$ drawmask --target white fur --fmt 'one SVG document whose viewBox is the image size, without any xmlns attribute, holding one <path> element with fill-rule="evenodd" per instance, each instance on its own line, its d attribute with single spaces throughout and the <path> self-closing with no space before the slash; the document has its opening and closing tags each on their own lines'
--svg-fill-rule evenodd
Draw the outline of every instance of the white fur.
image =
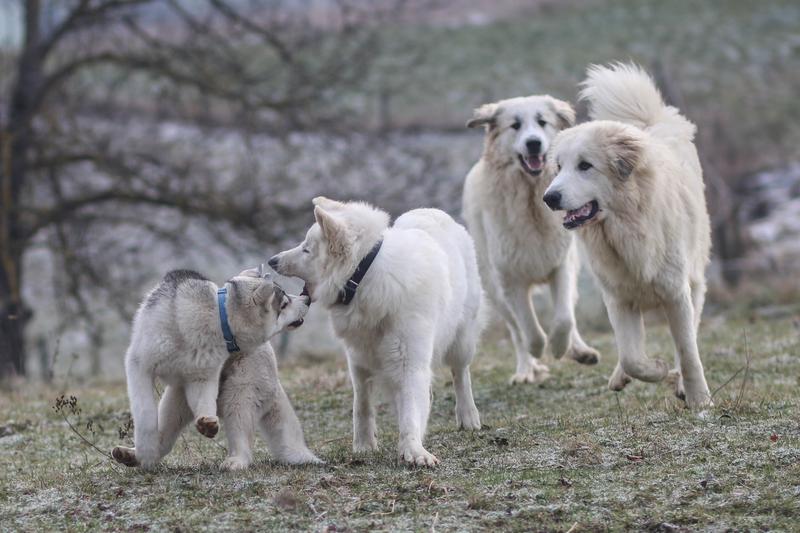
<svg viewBox="0 0 800 533">
<path fill-rule="evenodd" d="M 620 359 L 608 385 L 614 390 L 621 390 L 633 377 L 645 381 L 660 381 L 668 375 L 667 364 L 646 357 L 642 311 L 658 307 L 665 309 L 676 348 L 676 394 L 685 398 L 689 408 L 698 409 L 712 404 L 696 342 L 706 289 L 705 272 L 710 250 L 710 223 L 705 201 L 702 172 L 693 140 L 695 127 L 674 108 L 666 106 L 649 75 L 637 66 L 616 64 L 610 67 L 591 67 L 582 95 L 589 100 L 592 121 L 562 132 L 554 142 L 551 164 L 560 169 L 547 194 L 560 193 L 560 209 L 575 210 L 595 200 L 601 211 L 576 230 L 602 291 L 616 338 Z M 578 169 L 581 161 L 591 164 L 591 168 Z"/>
<path fill-rule="evenodd" d="M 417 209 L 400 216 L 390 228 L 387 213 L 363 203 L 342 203 L 318 197 L 314 202 L 316 221 L 301 244 L 272 258 L 269 262 L 282 274 L 301 277 L 306 282 L 312 298 L 330 310 L 335 333 L 345 342 L 354 392 L 353 447 L 357 453 L 377 449 L 375 417 L 375 387 L 383 387 L 393 402 L 398 418 L 400 434 L 397 451 L 400 459 L 410 464 L 434 466 L 439 460 L 422 446 L 430 409 L 432 365 L 441 360 L 452 369 L 456 398 L 456 418 L 458 426 L 467 429 L 480 429 L 480 418 L 472 394 L 469 368 L 480 332 L 479 310 L 482 295 L 472 240 L 464 228 L 443 212 L 435 209 Z M 383 245 L 362 281 L 352 302 L 347 306 L 336 303 L 337 295 L 360 261 L 380 238 Z"/>
<path fill-rule="evenodd" d="M 216 285 L 208 280 L 189 277 L 176 282 L 168 277 L 145 298 L 134 319 L 132 335 L 125 362 L 134 428 L 134 448 L 116 447 L 112 453 L 118 461 L 131 466 L 153 467 L 171 450 L 181 430 L 193 419 L 200 433 L 213 438 L 218 430 L 217 407 L 221 410 L 230 446 L 228 459 L 222 464 L 223 469 L 245 468 L 251 462 L 251 436 L 254 428 L 259 427 L 265 434 L 271 450 L 278 460 L 293 463 L 318 461 L 305 445 L 299 423 L 278 380 L 274 355 L 268 339 L 303 317 L 308 309 L 308 297 L 286 295 L 270 281 L 261 278 L 252 271 L 245 271 L 227 283 L 228 293 L 226 308 L 231 329 L 241 350 L 230 360 L 221 329 Z M 155 391 L 156 377 L 166 384 L 160 403 L 156 404 Z M 220 390 L 220 374 L 225 381 Z"/>
<path fill-rule="evenodd" d="M 551 141 L 559 131 L 574 122 L 574 112 L 568 103 L 546 96 L 533 96 L 505 100 L 478 108 L 468 126 L 486 124 L 486 139 L 483 155 L 467 176 L 463 195 L 463 215 L 475 243 L 483 282 L 490 299 L 507 324 L 514 347 L 517 361 L 512 383 L 541 381 L 547 375 L 548 367 L 540 362 L 548 340 L 539 323 L 531 301 L 531 292 L 534 285 L 549 284 L 555 311 L 548 343 L 555 357 L 566 356 L 583 363 L 596 364 L 599 354 L 582 340 L 575 323 L 574 309 L 577 299 L 577 280 L 579 261 L 572 237 L 562 226 L 559 217 L 547 209 L 541 198 L 552 176 L 546 166 L 537 176 L 527 171 L 519 159 L 526 154 L 526 141 L 534 139 L 541 143 L 541 154 L 547 157 Z"/>
</svg>

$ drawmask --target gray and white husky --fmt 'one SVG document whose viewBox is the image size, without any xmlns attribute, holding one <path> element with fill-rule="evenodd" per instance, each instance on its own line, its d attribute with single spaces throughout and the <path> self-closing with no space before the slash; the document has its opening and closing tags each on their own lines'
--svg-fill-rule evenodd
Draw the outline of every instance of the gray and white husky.
<svg viewBox="0 0 800 533">
<path fill-rule="evenodd" d="M 220 467 L 224 469 L 245 469 L 252 460 L 252 438 L 255 428 L 261 430 L 273 455 L 279 461 L 294 464 L 319 461 L 306 446 L 300 424 L 278 378 L 274 353 L 268 340 L 283 329 L 300 326 L 310 303 L 308 295 L 292 296 L 254 269 L 245 271 L 225 283 L 221 297 L 217 285 L 196 272 L 185 270 L 172 271 L 148 294 L 135 315 L 130 345 L 125 358 L 128 391 L 134 424 L 134 448 L 116 447 L 111 455 L 119 462 L 131 466 L 152 467 L 170 452 L 181 430 L 193 419 L 200 434 L 213 438 L 219 430 L 218 408 L 222 418 L 229 444 L 229 455 Z M 158 406 L 155 395 L 155 378 L 167 384 Z M 228 332 L 223 333 L 223 323 L 227 323 Z"/>
</svg>

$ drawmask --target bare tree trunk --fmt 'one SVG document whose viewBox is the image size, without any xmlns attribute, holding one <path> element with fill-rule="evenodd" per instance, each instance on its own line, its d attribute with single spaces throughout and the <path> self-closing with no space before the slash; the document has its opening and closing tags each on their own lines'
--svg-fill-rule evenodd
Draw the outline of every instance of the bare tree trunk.
<svg viewBox="0 0 800 533">
<path fill-rule="evenodd" d="M 0 378 L 13 374 L 25 375 L 25 364 L 24 328 L 29 317 L 29 312 L 23 302 L 21 294 L 22 280 L 22 255 L 25 237 L 18 208 L 20 195 L 28 169 L 28 155 L 31 144 L 31 118 L 34 112 L 34 100 L 41 87 L 42 75 L 42 54 L 39 31 L 40 15 L 40 0 L 26 0 L 25 5 L 25 39 L 11 98 L 7 126 L 2 133 L 2 169 L 0 173 Z"/>
</svg>

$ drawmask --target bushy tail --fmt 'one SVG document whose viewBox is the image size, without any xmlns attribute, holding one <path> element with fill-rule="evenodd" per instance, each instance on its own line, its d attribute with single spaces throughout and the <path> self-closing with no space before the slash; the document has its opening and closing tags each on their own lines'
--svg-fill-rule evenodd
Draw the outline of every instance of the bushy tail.
<svg viewBox="0 0 800 533">
<path fill-rule="evenodd" d="M 676 108 L 665 105 L 661 94 L 649 74 L 636 64 L 615 63 L 607 66 L 591 64 L 587 70 L 587 78 L 582 84 L 580 98 L 589 101 L 589 115 L 592 120 L 612 120 L 627 123 L 643 129 L 651 130 L 655 134 L 675 137 L 679 136 L 690 140 L 694 137 L 695 126 L 678 112 Z"/>
</svg>

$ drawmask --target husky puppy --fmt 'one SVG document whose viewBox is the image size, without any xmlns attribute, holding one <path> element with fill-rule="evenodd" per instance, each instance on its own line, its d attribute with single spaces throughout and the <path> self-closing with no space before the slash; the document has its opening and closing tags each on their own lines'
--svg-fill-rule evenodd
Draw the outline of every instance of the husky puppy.
<svg viewBox="0 0 800 533">
<path fill-rule="evenodd" d="M 485 126 L 486 134 L 483 155 L 467 175 L 463 196 L 463 215 L 476 246 L 481 275 L 487 294 L 509 329 L 516 356 L 516 369 L 510 383 L 538 382 L 546 377 L 549 368 L 540 362 L 548 340 L 538 321 L 531 299 L 533 285 L 549 284 L 554 306 L 554 317 L 549 335 L 549 344 L 554 357 L 565 356 L 583 364 L 596 364 L 600 354 L 585 343 L 577 330 L 574 313 L 577 297 L 577 280 L 579 261 L 571 234 L 562 227 L 560 219 L 541 202 L 541 197 L 553 176 L 545 165 L 552 140 L 559 131 L 573 124 L 575 115 L 570 104 L 548 96 L 532 96 L 508 99 L 485 105 L 475 110 L 474 117 L 467 123 L 468 127 Z"/>
<path fill-rule="evenodd" d="M 616 64 L 609 67 L 591 66 L 581 96 L 589 102 L 591 122 L 566 130 L 555 139 L 550 163 L 557 174 L 543 198 L 552 209 L 565 211 L 563 225 L 576 231 L 601 288 L 615 336 L 620 359 L 608 385 L 613 390 L 621 390 L 633 378 L 657 383 L 669 374 L 666 363 L 646 357 L 642 310 L 664 308 L 676 347 L 675 361 L 676 393 L 694 410 L 712 405 L 696 341 L 706 290 L 705 272 L 711 246 L 709 217 L 706 206 L 702 170 L 693 140 L 696 127 L 674 108 L 666 105 L 649 75 L 636 65 Z"/>
<path fill-rule="evenodd" d="M 482 425 L 473 399 L 469 366 L 473 358 L 481 327 L 479 316 L 482 293 L 472 240 L 464 228 L 443 212 L 435 209 L 418 209 L 402 214 L 390 228 L 388 213 L 363 203 L 343 203 L 319 197 L 313 200 L 315 221 L 302 243 L 271 258 L 269 264 L 281 274 L 299 277 L 306 282 L 312 301 L 318 301 L 330 311 L 335 332 L 345 342 L 354 395 L 353 420 L 353 448 L 356 453 L 377 449 L 375 413 L 375 385 L 383 387 L 393 402 L 399 425 L 398 455 L 401 461 L 419 466 L 434 466 L 440 461 L 423 447 L 431 400 L 432 363 L 442 361 L 452 369 L 456 400 L 456 421 L 459 428 L 478 429 Z"/>
<path fill-rule="evenodd" d="M 253 270 L 244 271 L 224 284 L 224 298 L 215 284 L 192 270 L 171 271 L 148 295 L 134 317 L 131 343 L 124 358 L 134 427 L 134 448 L 116 447 L 111 454 L 118 462 L 131 466 L 153 467 L 171 450 L 181 430 L 193 419 L 198 432 L 212 439 L 220 429 L 216 411 L 219 406 L 229 443 L 229 456 L 221 466 L 225 469 L 246 468 L 252 459 L 252 434 L 256 426 L 262 431 L 272 452 L 278 460 L 289 463 L 315 462 L 319 460 L 306 447 L 299 422 L 278 379 L 274 353 L 267 340 L 287 327 L 299 327 L 308 309 L 308 296 L 291 296 Z M 160 402 L 155 404 L 155 378 L 167 384 Z"/>
</svg>

